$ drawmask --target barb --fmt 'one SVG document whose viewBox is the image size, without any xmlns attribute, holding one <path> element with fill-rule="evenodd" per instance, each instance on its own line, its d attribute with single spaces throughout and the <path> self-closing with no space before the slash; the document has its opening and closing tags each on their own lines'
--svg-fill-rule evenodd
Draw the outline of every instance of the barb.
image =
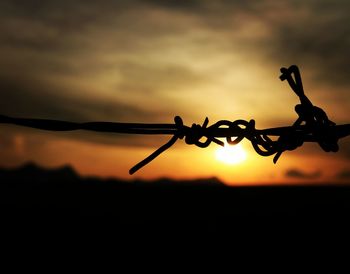
<svg viewBox="0 0 350 274">
<path fill-rule="evenodd" d="M 201 148 L 206 148 L 213 142 L 224 147 L 224 142 L 218 138 L 225 138 L 228 144 L 235 145 L 239 143 L 244 139 L 248 139 L 257 153 L 262 156 L 268 156 L 275 155 L 272 162 L 276 163 L 284 151 L 290 150 L 294 150 L 303 145 L 304 142 L 317 142 L 323 150 L 327 152 L 334 152 L 339 151 L 338 140 L 350 135 L 350 124 L 342 125 L 337 125 L 333 122 L 329 120 L 326 114 L 321 108 L 314 106 L 304 93 L 301 77 L 298 67 L 294 65 L 288 68 L 281 68 L 281 74 L 280 78 L 282 81 L 287 80 L 291 88 L 299 98 L 301 103 L 295 106 L 295 110 L 298 115 L 297 119 L 292 126 L 266 129 L 256 129 L 254 120 L 247 121 L 243 120 L 227 121 L 229 120 L 221 120 L 208 127 L 209 119 L 205 119 L 202 125 L 194 124 L 190 127 L 184 125 L 182 118 L 177 115 L 174 119 L 174 124 L 154 124 L 132 123 L 98 122 L 77 123 L 62 121 L 42 119 L 38 119 L 16 118 L 0 115 L 0 123 L 16 125 L 51 131 L 62 131 L 85 130 L 101 132 L 149 135 L 173 135 L 169 141 L 143 160 L 130 169 L 129 173 L 132 174 L 149 163 L 176 143 L 178 139 L 184 139 L 185 143 L 190 145 L 194 145 Z M 279 137 L 274 141 L 272 137 Z"/>
</svg>

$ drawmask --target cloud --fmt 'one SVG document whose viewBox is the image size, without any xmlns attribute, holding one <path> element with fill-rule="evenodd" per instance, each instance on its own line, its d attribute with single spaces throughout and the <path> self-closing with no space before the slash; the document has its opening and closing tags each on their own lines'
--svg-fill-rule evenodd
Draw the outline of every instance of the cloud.
<svg viewBox="0 0 350 274">
<path fill-rule="evenodd" d="M 321 171 L 316 171 L 312 173 L 307 173 L 303 171 L 298 169 L 293 168 L 286 171 L 285 176 L 289 178 L 304 179 L 316 179 L 321 177 L 322 175 Z"/>
<path fill-rule="evenodd" d="M 176 8 L 196 16 L 197 20 L 208 27 L 213 28 L 220 32 L 225 33 L 227 41 L 232 41 L 236 33 L 251 31 L 252 39 L 239 41 L 252 51 L 256 50 L 262 56 L 266 57 L 265 61 L 276 65 L 296 63 L 312 73 L 316 80 L 334 86 L 350 86 L 349 76 L 350 70 L 349 62 L 350 58 L 349 48 L 350 44 L 348 37 L 350 33 L 349 11 L 350 3 L 344 0 L 332 1 L 311 1 L 293 0 L 281 2 L 265 1 L 224 1 L 214 1 L 184 1 L 147 1 L 169 9 Z M 255 29 L 250 27 L 261 25 L 261 28 Z M 264 30 L 268 30 L 265 35 L 260 35 Z"/>
<path fill-rule="evenodd" d="M 178 8 L 176 9 L 187 10 L 194 10 L 192 9 L 198 10 L 206 4 L 206 1 L 194 0 L 176 0 L 178 1 L 170 0 L 146 0 L 142 1 L 138 1 L 141 2 L 152 4 L 156 6 L 159 6 L 171 9 Z"/>
<path fill-rule="evenodd" d="M 128 119 L 151 119 L 156 116 L 162 115 L 162 113 L 149 111 L 143 109 L 142 105 L 138 106 L 128 104 L 116 101 L 104 100 L 97 98 L 81 97 L 77 98 L 60 92 L 59 87 L 53 86 L 44 82 L 36 82 L 32 80 L 20 79 L 0 79 L 0 87 L 1 93 L 0 108 L 3 114 L 15 116 L 24 116 L 36 118 L 42 118 L 59 119 L 77 121 L 90 121 L 91 119 L 115 121 L 120 121 Z"/>
<path fill-rule="evenodd" d="M 17 117 L 23 117 L 64 120 L 77 122 L 98 121 L 109 121 L 114 122 L 119 121 L 130 122 L 141 121 L 155 122 L 159 120 L 173 122 L 173 118 L 160 110 L 153 110 L 145 108 L 141 105 L 132 105 L 114 100 L 102 99 L 86 97 L 76 97 L 72 95 L 60 93 L 60 88 L 44 82 L 37 82 L 32 79 L 21 79 L 17 81 L 13 79 L 0 77 L 0 83 L 1 97 L 0 104 L 1 114 Z M 161 138 L 147 138 L 140 136 L 132 136 L 108 133 L 96 133 L 92 132 L 88 133 L 81 131 L 74 131 L 59 135 L 59 138 L 72 138 L 90 142 L 113 145 L 146 146 L 156 146 L 160 145 Z M 32 136 L 33 132 L 30 133 L 25 129 L 21 127 L 8 127 L 4 128 L 1 124 L 1 134 L 10 137 L 1 139 L 1 146 L 12 147 L 16 136 L 25 136 L 27 140 L 34 140 L 38 137 Z"/>
<path fill-rule="evenodd" d="M 289 1 L 268 5 L 268 1 L 264 1 L 265 5 L 255 5 L 255 9 L 246 10 L 250 15 L 260 19 L 270 31 L 270 35 L 258 41 L 262 53 L 266 53 L 267 61 L 276 60 L 278 64 L 298 64 L 312 73 L 317 81 L 330 84 L 332 86 L 348 86 L 350 83 L 349 77 L 350 71 L 349 63 L 350 59 L 350 54 L 348 50 L 350 43 L 348 37 L 350 32 L 349 15 L 348 11 L 350 7 L 349 1 L 296 1 Z"/>
<path fill-rule="evenodd" d="M 341 139 L 339 142 L 339 148 L 340 146 L 339 154 L 346 159 L 350 160 L 350 142 L 349 137 L 348 137 Z"/>
<path fill-rule="evenodd" d="M 345 169 L 341 171 L 336 175 L 337 180 L 338 179 L 350 179 L 350 169 Z"/>
<path fill-rule="evenodd" d="M 5 1 L 0 2 L 0 91 L 0 105 L 2 113 L 81 121 L 91 120 L 171 122 L 174 114 L 183 114 L 188 117 L 205 115 L 208 110 L 217 111 L 217 107 L 203 108 L 205 99 L 215 106 L 215 99 L 223 102 L 220 109 L 231 107 L 232 112 L 247 109 L 245 104 L 262 106 L 252 85 L 236 95 L 230 90 L 236 83 L 231 82 L 235 73 L 246 73 L 239 65 L 253 62 L 262 65 L 259 69 L 263 71 L 271 66 L 299 63 L 317 77 L 333 85 L 348 85 L 349 59 L 347 34 L 349 30 L 347 11 L 350 4 L 346 1 L 333 1 L 331 5 L 324 1 L 288 1 L 284 2 L 268 1 L 163 1 L 157 0 L 131 1 L 67 1 Z M 243 77 L 237 76 L 239 83 L 254 81 Z M 226 78 L 219 80 L 226 73 Z"/>
</svg>

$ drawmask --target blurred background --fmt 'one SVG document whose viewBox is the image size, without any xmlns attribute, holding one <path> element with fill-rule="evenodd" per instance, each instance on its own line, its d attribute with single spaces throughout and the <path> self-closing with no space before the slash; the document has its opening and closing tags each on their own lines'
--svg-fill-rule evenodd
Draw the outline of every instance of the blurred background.
<svg viewBox="0 0 350 274">
<path fill-rule="evenodd" d="M 338 124 L 349 123 L 350 51 L 350 3 L 346 1 L 271 1 L 147 0 L 109 1 L 65 0 L 29 1 L 3 0 L 0 4 L 0 114 L 19 117 L 57 119 L 80 122 L 89 121 L 154 122 L 173 123 L 174 115 L 181 115 L 186 125 L 201 124 L 206 116 L 213 123 L 220 119 L 255 119 L 257 128 L 291 125 L 297 117 L 293 108 L 299 101 L 286 82 L 279 81 L 280 67 L 297 64 L 300 68 L 306 93 L 313 103 L 326 111 L 330 119 Z M 4 125 L 0 125 L 0 166 L 12 168 L 30 161 L 46 167 L 70 165 L 80 174 L 107 177 L 151 179 L 162 177 L 185 179 L 214 176 L 231 185 L 247 185 L 276 184 L 288 182 L 297 184 L 347 182 L 350 177 L 350 139 L 340 141 L 340 152 L 336 154 L 325 153 L 315 144 L 307 144 L 295 151 L 284 153 L 276 165 L 268 158 L 257 155 L 248 141 L 243 141 L 241 149 L 245 154 L 241 161 L 221 161 L 217 154 L 217 144 L 212 144 L 208 149 L 202 149 L 179 142 L 131 178 L 127 172 L 130 168 L 168 140 L 168 136 L 131 136 L 111 134 L 100 134 L 84 131 L 57 133 Z"/>
</svg>

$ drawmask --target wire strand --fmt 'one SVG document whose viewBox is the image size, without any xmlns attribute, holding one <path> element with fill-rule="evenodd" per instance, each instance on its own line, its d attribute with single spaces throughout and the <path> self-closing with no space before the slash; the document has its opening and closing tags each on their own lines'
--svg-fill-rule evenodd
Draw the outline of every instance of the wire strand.
<svg viewBox="0 0 350 274">
<path fill-rule="evenodd" d="M 235 145 L 239 143 L 244 139 L 248 139 L 257 153 L 262 156 L 268 156 L 275 155 L 272 162 L 276 163 L 284 151 L 289 150 L 294 150 L 303 145 L 304 142 L 317 142 L 323 150 L 327 152 L 335 152 L 339 150 L 338 143 L 338 139 L 350 136 L 350 124 L 338 125 L 329 120 L 325 112 L 320 108 L 312 105 L 311 101 L 305 95 L 302 84 L 300 73 L 298 67 L 294 65 L 288 68 L 281 68 L 282 75 L 280 77 L 281 81 L 287 80 L 291 88 L 300 99 L 301 104 L 298 104 L 295 108 L 299 118 L 294 122 L 292 126 L 263 129 L 255 129 L 255 120 L 246 121 L 241 119 L 233 121 L 225 120 L 221 120 L 210 126 L 208 118 L 205 119 L 202 125 L 194 124 L 191 127 L 185 126 L 181 117 L 175 116 L 173 124 L 154 123 L 156 124 L 136 123 L 104 122 L 93 122 L 79 123 L 55 120 L 41 119 L 16 118 L 3 115 L 0 115 L 0 123 L 22 126 L 38 129 L 52 131 L 63 131 L 86 130 L 90 131 L 129 134 L 150 135 L 172 135 L 170 140 L 150 155 L 130 169 L 129 173 L 133 174 L 153 160 L 176 143 L 178 139 L 184 139 L 186 144 L 191 145 L 195 145 L 201 148 L 206 148 L 213 142 L 224 147 L 224 142 L 218 138 L 225 138 L 228 145 Z M 278 137 L 277 140 L 272 140 L 272 137 Z"/>
</svg>

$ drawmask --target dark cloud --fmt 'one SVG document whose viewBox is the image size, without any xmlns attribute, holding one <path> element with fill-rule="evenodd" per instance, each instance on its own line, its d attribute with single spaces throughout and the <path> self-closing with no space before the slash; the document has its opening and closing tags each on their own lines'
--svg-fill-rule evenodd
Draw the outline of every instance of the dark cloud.
<svg viewBox="0 0 350 274">
<path fill-rule="evenodd" d="M 138 1 L 141 2 L 148 3 L 154 5 L 172 9 L 175 8 L 185 10 L 191 9 L 190 10 L 196 9 L 197 10 L 201 8 L 202 8 L 206 1 L 194 0 L 145 0 L 143 1 Z"/>
<path fill-rule="evenodd" d="M 350 44 L 350 3 L 344 0 L 330 1 L 323 0 L 319 1 L 311 1 L 293 0 L 281 2 L 263 1 L 214 1 L 178 1 L 155 1 L 147 1 L 169 9 L 178 8 L 191 13 L 196 16 L 198 22 L 209 28 L 213 28 L 217 31 L 225 32 L 227 41 L 234 42 L 235 34 L 253 22 L 260 24 L 268 31 L 268 35 L 260 35 L 260 33 L 252 33 L 253 39 L 249 40 L 240 39 L 242 43 L 253 51 L 258 51 L 261 56 L 265 56 L 268 63 L 276 62 L 278 66 L 282 64 L 298 64 L 307 70 L 312 72 L 316 80 L 335 86 L 350 86 L 350 54 L 349 50 Z"/>
<path fill-rule="evenodd" d="M 350 169 L 345 169 L 341 171 L 336 175 L 337 180 L 338 179 L 344 180 L 345 179 L 349 180 L 350 178 Z"/>
<path fill-rule="evenodd" d="M 186 66 L 166 64 L 159 65 L 155 64 L 147 64 L 127 62 L 119 62 L 115 67 L 118 71 L 118 76 L 122 79 L 118 87 L 119 91 L 125 89 L 129 92 L 138 92 L 146 90 L 147 93 L 151 93 L 157 91 L 165 93 L 180 87 L 191 85 L 193 86 L 204 80 L 202 75 L 197 74 Z"/>
<path fill-rule="evenodd" d="M 0 41 L 3 46 L 15 47 L 37 50 L 46 51 L 75 49 L 78 45 L 74 41 L 77 37 L 81 48 L 83 46 L 81 36 L 85 34 L 87 29 L 94 25 L 98 27 L 110 17 L 112 16 L 111 11 L 115 14 L 121 11 L 121 5 L 117 6 L 118 1 L 114 1 L 113 7 L 108 8 L 105 3 L 97 4 L 91 1 L 20 1 L 3 1 L 0 5 L 0 31 L 1 29 Z"/>
<path fill-rule="evenodd" d="M 303 171 L 298 169 L 293 168 L 286 171 L 285 176 L 289 178 L 304 179 L 316 179 L 321 177 L 322 175 L 321 171 L 316 171 L 313 173 L 307 173 Z"/>
<path fill-rule="evenodd" d="M 296 63 L 311 71 L 317 80 L 334 86 L 350 85 L 349 79 L 350 69 L 349 65 L 350 57 L 349 49 L 350 41 L 348 38 L 350 35 L 350 2 L 341 0 L 339 1 L 291 1 L 285 2 L 285 7 L 279 11 L 281 14 L 285 14 L 285 17 L 266 17 L 262 19 L 270 25 L 272 32 L 271 36 L 265 43 L 265 50 L 270 51 L 269 57 L 278 61 L 278 62 L 287 64 Z"/>
<path fill-rule="evenodd" d="M 39 50 L 90 50 L 94 47 L 89 39 L 89 32 L 94 29 L 104 31 L 109 29 L 114 30 L 107 34 L 113 35 L 113 39 L 101 40 L 101 47 L 108 45 L 117 49 L 123 49 L 135 47 L 147 39 L 155 39 L 169 35 L 180 35 L 184 32 L 193 29 L 200 31 L 214 29 L 225 34 L 224 40 L 217 43 L 226 43 L 234 49 L 236 44 L 234 39 L 239 32 L 253 22 L 260 24 L 268 31 L 268 36 L 253 32 L 251 40 L 245 40 L 241 37 L 241 42 L 246 47 L 257 50 L 261 55 L 266 57 L 268 62 L 280 64 L 288 64 L 297 63 L 314 73 L 316 78 L 334 85 L 348 85 L 350 69 L 348 65 L 350 60 L 349 46 L 350 26 L 350 5 L 348 1 L 288 1 L 281 3 L 273 3 L 269 1 L 209 1 L 174 1 L 146 0 L 144 1 L 26 1 L 3 1 L 1 5 L 0 41 L 2 45 L 14 46 Z M 181 17 L 175 22 L 176 16 L 170 18 L 166 21 L 151 15 L 151 7 L 157 7 L 165 9 L 168 15 L 178 12 L 190 13 L 194 20 L 186 21 L 189 17 Z"/>
<path fill-rule="evenodd" d="M 0 137 L 0 150 L 3 151 L 8 148 L 12 150 L 15 150 L 15 139 L 12 133 L 8 134 L 1 134 Z"/>
<path fill-rule="evenodd" d="M 143 122 L 150 121 L 167 120 L 172 123 L 172 117 L 169 117 L 165 112 L 148 110 L 140 106 L 130 105 L 117 101 L 105 100 L 94 98 L 88 98 L 70 96 L 60 93 L 59 87 L 53 86 L 43 82 L 37 82 L 30 79 L 17 81 L 14 79 L 0 77 L 0 87 L 1 93 L 0 108 L 2 114 L 18 117 L 24 117 L 54 119 L 80 122 L 89 121 L 118 121 L 131 122 L 136 121 Z M 148 146 L 159 146 L 159 140 L 137 136 L 132 136 L 90 132 L 89 134 L 81 131 L 60 134 L 59 138 L 72 138 L 90 142 L 113 145 Z M 12 147 L 15 134 L 25 136 L 28 138 L 34 134 L 25 129 L 1 126 L 0 133 L 8 138 L 2 137 L 0 147 L 3 146 Z M 35 136 L 29 139 L 36 140 Z M 48 135 L 54 133 L 45 133 Z"/>
<path fill-rule="evenodd" d="M 349 160 L 350 160 L 350 142 L 349 138 L 344 138 L 339 141 L 339 148 L 340 146 L 339 154 L 343 156 L 345 158 Z"/>
<path fill-rule="evenodd" d="M 339 158 L 337 157 L 342 158 L 345 160 L 350 160 L 350 139 L 345 137 L 345 138 L 340 139 L 338 142 L 339 147 L 339 151 L 335 153 L 333 152 L 325 152 L 317 143 L 313 143 L 305 142 L 302 147 L 298 150 L 294 151 L 296 153 L 300 155 L 300 156 L 307 155 L 315 157 L 321 156 L 325 156 L 329 158 L 329 159 L 333 159 L 334 157 Z"/>
<path fill-rule="evenodd" d="M 0 108 L 3 114 L 14 116 L 23 116 L 80 121 L 103 120 L 116 121 L 151 119 L 158 116 L 164 116 L 164 113 L 156 112 L 148 110 L 141 105 L 139 106 L 131 105 L 117 101 L 104 100 L 96 98 L 82 97 L 77 98 L 73 95 L 68 97 L 67 93 L 60 92 L 59 87 L 51 86 L 44 82 L 36 82 L 31 79 L 26 81 L 23 77 L 20 81 L 13 79 L 0 79 L 0 87 L 1 93 Z"/>
<path fill-rule="evenodd" d="M 253 22 L 263 25 L 268 31 L 270 35 L 262 36 L 258 33 L 253 33 L 256 39 L 248 40 L 241 40 L 246 46 L 259 51 L 261 56 L 265 55 L 269 64 L 276 61 L 278 66 L 282 64 L 298 64 L 312 72 L 316 80 L 335 86 L 350 86 L 350 54 L 349 50 L 350 44 L 350 3 L 344 0 L 330 1 L 323 0 L 319 1 L 311 1 L 293 0 L 281 2 L 263 1 L 226 1 L 189 1 L 189 3 L 182 3 L 187 1 L 164 1 L 149 1 L 170 8 L 179 7 L 183 10 L 194 13 L 197 17 L 198 21 L 218 31 L 236 30 L 228 33 L 234 37 L 234 33 Z M 227 40 L 231 39 L 228 35 Z"/>
</svg>

